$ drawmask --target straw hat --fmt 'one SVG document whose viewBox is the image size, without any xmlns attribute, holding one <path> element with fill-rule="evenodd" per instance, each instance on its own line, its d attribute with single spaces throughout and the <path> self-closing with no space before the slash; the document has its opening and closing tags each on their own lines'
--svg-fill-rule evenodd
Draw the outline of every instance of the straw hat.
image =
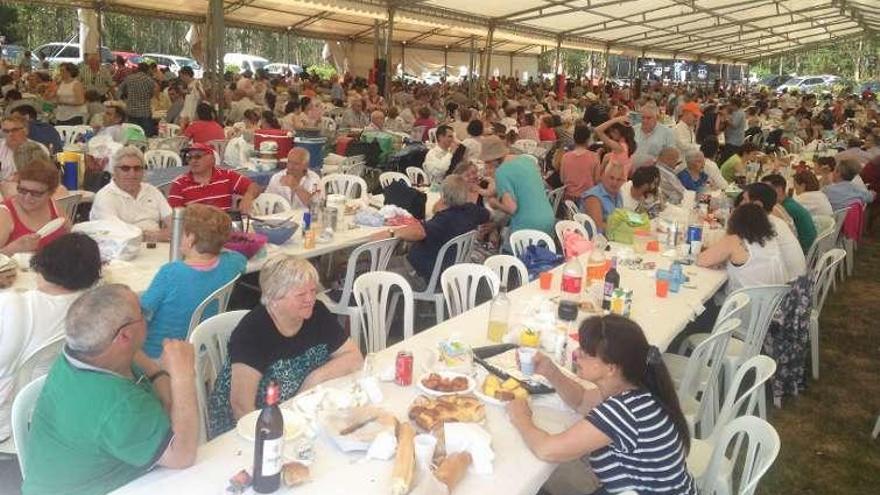
<svg viewBox="0 0 880 495">
<path fill-rule="evenodd" d="M 508 148 L 503 140 L 497 136 L 492 135 L 490 136 L 486 136 L 481 139 L 482 148 L 481 151 L 480 160 L 484 162 L 492 161 L 500 159 L 504 157 L 508 154 Z"/>
</svg>

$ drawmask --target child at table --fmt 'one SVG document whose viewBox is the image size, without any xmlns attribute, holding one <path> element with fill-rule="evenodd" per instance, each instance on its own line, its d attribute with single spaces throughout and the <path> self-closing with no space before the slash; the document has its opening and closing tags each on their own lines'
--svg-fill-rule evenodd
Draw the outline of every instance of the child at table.
<svg viewBox="0 0 880 495">
<path fill-rule="evenodd" d="M 642 330 L 635 322 L 617 315 L 591 317 L 584 321 L 579 330 L 579 348 L 576 352 L 577 377 L 595 383 L 596 388 L 587 389 L 562 373 L 550 359 L 539 353 L 535 358 L 535 372 L 546 377 L 569 406 L 585 415 L 584 419 L 559 434 L 550 434 L 534 425 L 528 402 L 522 399 L 514 400 L 506 407 L 512 423 L 534 454 L 542 460 L 559 463 L 575 460 L 587 454 L 592 467 L 602 486 L 595 494 L 616 493 L 635 488 L 640 495 L 657 493 L 672 494 L 695 494 L 695 484 L 684 463 L 690 443 L 688 427 L 677 398 L 675 388 L 658 349 L 648 343 Z"/>
</svg>

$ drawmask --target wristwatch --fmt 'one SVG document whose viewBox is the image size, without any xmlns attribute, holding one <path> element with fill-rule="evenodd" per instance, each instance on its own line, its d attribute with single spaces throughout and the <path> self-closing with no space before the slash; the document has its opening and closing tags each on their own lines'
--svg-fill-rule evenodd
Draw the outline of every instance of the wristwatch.
<svg viewBox="0 0 880 495">
<path fill-rule="evenodd" d="M 394 238 L 396 237 L 396 233 L 394 229 L 389 229 L 388 232 L 389 232 L 389 236 L 390 238 Z"/>
</svg>

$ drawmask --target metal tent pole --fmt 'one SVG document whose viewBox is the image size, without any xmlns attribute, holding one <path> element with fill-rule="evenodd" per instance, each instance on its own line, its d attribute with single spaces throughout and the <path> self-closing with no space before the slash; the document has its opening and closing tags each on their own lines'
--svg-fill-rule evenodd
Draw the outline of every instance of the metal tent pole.
<svg viewBox="0 0 880 495">
<path fill-rule="evenodd" d="M 223 0 L 209 0 L 209 6 L 206 18 L 208 41 L 206 53 L 207 64 L 206 71 L 209 79 L 211 99 L 217 110 L 218 119 L 223 122 L 223 107 L 222 103 L 223 91 L 223 75 L 224 71 L 223 62 L 225 47 L 225 37 L 224 4 Z"/>
<path fill-rule="evenodd" d="M 494 22 L 490 22 L 487 37 L 486 50 L 485 65 L 482 69 L 483 75 L 483 82 L 486 83 L 490 77 L 492 52 L 493 50 L 493 40 L 494 36 L 495 26 Z"/>
<path fill-rule="evenodd" d="M 392 75 L 392 49 L 393 43 L 392 43 L 394 24 L 394 18 L 396 9 L 393 5 L 388 8 L 388 22 L 385 43 L 385 99 L 390 102 Z"/>
<path fill-rule="evenodd" d="M 476 48 L 475 43 L 475 36 L 472 36 L 470 40 L 470 56 L 469 63 L 468 86 L 468 96 L 471 101 L 474 97 L 474 84 L 475 60 L 475 52 Z"/>
</svg>

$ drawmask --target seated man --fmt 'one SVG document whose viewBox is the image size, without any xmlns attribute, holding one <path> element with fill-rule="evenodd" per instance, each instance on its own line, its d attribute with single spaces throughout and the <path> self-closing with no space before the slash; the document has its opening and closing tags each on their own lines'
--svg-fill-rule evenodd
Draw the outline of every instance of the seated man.
<svg viewBox="0 0 880 495">
<path fill-rule="evenodd" d="M 437 145 L 428 151 L 423 162 L 423 168 L 432 180 L 440 180 L 448 174 L 453 154 L 455 150 L 454 133 L 453 129 L 447 125 L 442 125 L 437 128 L 436 139 L 437 137 Z"/>
<path fill-rule="evenodd" d="M 833 209 L 837 210 L 848 207 L 856 201 L 860 201 L 867 204 L 873 202 L 875 198 L 875 193 L 862 185 L 861 187 L 855 183 L 854 179 L 860 175 L 861 167 L 857 161 L 850 159 L 844 159 L 837 163 L 832 176 L 833 183 L 824 187 L 823 190 L 827 196 Z"/>
<path fill-rule="evenodd" d="M 370 123 L 366 126 L 365 131 L 383 131 L 385 122 L 385 115 L 383 111 L 379 110 L 374 110 L 370 115 Z"/>
<path fill-rule="evenodd" d="M 172 210 L 163 194 L 155 186 L 143 181 L 145 166 L 144 157 L 140 150 L 133 146 L 126 146 L 115 153 L 114 158 L 113 179 L 95 195 L 90 215 L 91 220 L 115 219 L 136 226 L 144 231 L 145 241 L 168 241 L 170 237 L 170 218 Z"/>
<path fill-rule="evenodd" d="M 108 136 L 118 143 L 125 143 L 126 137 L 123 126 L 126 120 L 126 114 L 123 108 L 117 105 L 106 105 L 103 114 L 103 124 L 99 131 L 96 133 L 95 137 L 100 136 Z"/>
<path fill-rule="evenodd" d="M 680 158 L 680 153 L 677 148 L 667 147 L 662 149 L 658 158 L 656 164 L 660 173 L 661 180 L 660 189 L 663 196 L 667 202 L 674 204 L 680 204 L 683 198 L 685 188 L 677 176 L 675 170 L 679 166 Z"/>
<path fill-rule="evenodd" d="M 606 167 L 600 183 L 585 192 L 582 197 L 583 209 L 593 220 L 600 232 L 604 232 L 608 217 L 615 209 L 623 207 L 623 198 L 621 192 L 621 188 L 627 180 L 622 165 L 612 160 Z"/>
<path fill-rule="evenodd" d="M 39 121 L 37 117 L 37 113 L 34 107 L 30 105 L 22 105 L 17 107 L 9 113 L 24 118 L 28 125 L 28 138 L 41 144 L 51 151 L 55 152 L 59 152 L 63 150 L 63 143 L 59 134 L 55 127 L 48 123 Z"/>
<path fill-rule="evenodd" d="M 470 231 L 489 221 L 489 213 L 487 209 L 469 200 L 469 185 L 460 175 L 450 175 L 442 182 L 441 199 L 447 208 L 436 212 L 431 219 L 388 231 L 388 235 L 413 243 L 406 258 L 395 258 L 394 261 L 401 261 L 397 266 L 389 267 L 389 270 L 400 273 L 406 277 L 415 291 L 424 290 L 432 274 L 437 257 L 442 246 L 452 238 Z"/>
<path fill-rule="evenodd" d="M 137 478 L 156 465 L 172 468 L 186 468 L 194 463 L 198 444 L 199 428 L 194 371 L 194 352 L 191 344 L 181 341 L 166 341 L 161 360 L 162 368 L 145 359 L 134 360 L 145 339 L 146 326 L 137 297 L 128 287 L 111 283 L 86 292 L 71 305 L 65 320 L 66 345 L 49 372 L 33 413 L 22 491 L 26 495 L 107 493 Z"/>
<path fill-rule="evenodd" d="M 246 177 L 228 169 L 215 167 L 215 154 L 213 149 L 209 144 L 200 143 L 183 150 L 184 159 L 191 171 L 179 176 L 172 182 L 168 196 L 168 202 L 172 208 L 185 206 L 191 203 L 201 203 L 215 206 L 227 211 L 233 208 L 233 194 L 243 196 L 238 210 L 249 213 L 253 201 L 260 192 L 259 186 Z"/>
<path fill-rule="evenodd" d="M 766 183 L 773 187 L 776 193 L 778 202 L 792 220 L 795 227 L 797 238 L 804 253 L 807 253 L 818 235 L 815 224 L 809 211 L 797 201 L 786 194 L 787 186 L 785 178 L 778 174 L 770 174 L 762 178 L 762 182 Z"/>
</svg>

